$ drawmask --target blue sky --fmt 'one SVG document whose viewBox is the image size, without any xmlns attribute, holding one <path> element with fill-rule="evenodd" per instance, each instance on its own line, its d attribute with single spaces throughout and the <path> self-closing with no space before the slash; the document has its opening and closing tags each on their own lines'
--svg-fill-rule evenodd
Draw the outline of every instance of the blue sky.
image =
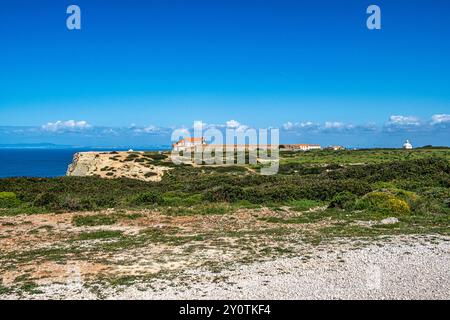
<svg viewBox="0 0 450 320">
<path fill-rule="evenodd" d="M 444 0 L 425 0 L 367 1 L 357 0 L 259 1 L 253 0 L 161 1 L 39 0 L 10 0 L 2 2 L 0 13 L 0 143 L 52 142 L 89 145 L 98 144 L 138 144 L 167 142 L 169 128 L 192 125 L 195 120 L 221 125 L 231 120 L 256 128 L 280 127 L 282 142 L 303 142 L 360 146 L 396 146 L 408 138 L 420 144 L 448 145 L 450 140 L 450 45 L 449 1 Z M 70 31 L 65 27 L 66 9 L 71 4 L 79 4 L 82 14 L 82 31 Z M 371 4 L 380 5 L 382 12 L 382 30 L 371 31 L 366 28 L 366 8 Z"/>
</svg>

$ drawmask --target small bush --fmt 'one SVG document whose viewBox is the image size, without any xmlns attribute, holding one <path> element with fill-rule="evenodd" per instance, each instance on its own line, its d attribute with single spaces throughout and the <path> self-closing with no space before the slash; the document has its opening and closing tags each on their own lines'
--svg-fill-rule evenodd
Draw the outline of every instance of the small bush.
<svg viewBox="0 0 450 320">
<path fill-rule="evenodd" d="M 204 194 L 204 198 L 208 201 L 215 202 L 233 202 L 244 199 L 243 198 L 244 191 L 241 187 L 227 185 L 218 186 L 213 188 L 209 190 Z"/>
<path fill-rule="evenodd" d="M 174 206 L 190 206 L 202 203 L 203 197 L 201 194 L 195 194 L 191 195 L 182 193 L 172 192 L 168 192 L 164 194 L 163 198 L 163 202 L 165 205 Z"/>
<path fill-rule="evenodd" d="M 356 200 L 357 200 L 357 196 L 350 192 L 346 191 L 337 194 L 333 197 L 329 205 L 330 208 L 351 209 L 354 205 Z"/>
<path fill-rule="evenodd" d="M 369 193 L 362 198 L 357 201 L 355 205 L 355 209 L 378 211 L 381 211 L 390 214 L 409 214 L 411 211 L 411 209 L 407 202 L 403 200 L 388 192 L 378 191 Z"/>
<path fill-rule="evenodd" d="M 390 182 L 379 181 L 372 184 L 374 190 L 389 189 L 396 189 L 397 187 L 394 183 Z"/>
<path fill-rule="evenodd" d="M 91 200 L 87 199 L 82 199 L 68 195 L 63 197 L 62 198 L 58 205 L 55 209 L 62 210 L 76 211 L 80 211 L 91 210 L 95 208 L 95 206 Z"/>
<path fill-rule="evenodd" d="M 419 198 L 416 193 L 413 192 L 400 189 L 389 190 L 397 197 L 403 200 L 408 203 L 409 206 L 412 206 Z"/>
<path fill-rule="evenodd" d="M 421 196 L 411 205 L 412 211 L 423 214 L 450 214 L 450 188 L 434 187 L 425 189 L 421 192 Z"/>
<path fill-rule="evenodd" d="M 387 210 L 391 211 L 395 214 L 407 214 L 411 213 L 411 211 L 410 207 L 407 202 L 404 201 L 404 200 L 393 198 L 392 198 L 388 200 L 387 206 Z"/>
<path fill-rule="evenodd" d="M 16 207 L 20 205 L 20 200 L 18 199 L 16 194 L 12 192 L 0 192 L 0 208 L 11 208 Z"/>
<path fill-rule="evenodd" d="M 307 199 L 301 199 L 297 200 L 293 200 L 288 203 L 292 210 L 300 212 L 302 211 L 306 211 L 320 206 L 324 204 L 323 203 L 319 201 Z"/>
<path fill-rule="evenodd" d="M 145 153 L 144 157 L 145 157 L 155 160 L 164 160 L 168 157 L 167 156 L 163 154 L 159 154 Z"/>
<path fill-rule="evenodd" d="M 150 177 L 157 176 L 157 173 L 150 171 L 146 173 L 145 172 L 144 177 L 148 178 Z"/>
<path fill-rule="evenodd" d="M 33 206 L 37 207 L 41 207 L 52 208 L 56 206 L 58 202 L 58 197 L 53 193 L 47 192 L 43 192 L 45 193 L 38 194 L 34 200 L 33 202 Z"/>
<path fill-rule="evenodd" d="M 229 211 L 230 213 L 230 207 L 225 204 L 218 204 L 220 205 L 215 204 L 213 205 L 203 205 L 197 210 L 197 214 L 204 215 L 223 215 L 228 213 Z"/>
<path fill-rule="evenodd" d="M 132 201 L 135 205 L 147 205 L 162 204 L 164 201 L 163 197 L 158 193 L 156 192 L 151 191 L 147 192 L 141 193 L 134 197 Z"/>
</svg>

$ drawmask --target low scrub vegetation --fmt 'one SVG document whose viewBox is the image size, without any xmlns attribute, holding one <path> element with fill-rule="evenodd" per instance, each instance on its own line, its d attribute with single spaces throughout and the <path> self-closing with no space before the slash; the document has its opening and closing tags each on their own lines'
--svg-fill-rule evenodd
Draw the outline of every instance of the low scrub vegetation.
<svg viewBox="0 0 450 320">
<path fill-rule="evenodd" d="M 94 226 L 111 225 L 115 224 L 117 222 L 117 218 L 113 216 L 103 215 L 98 214 L 100 215 L 80 216 L 74 216 L 72 221 L 73 225 L 78 226 L 76 227 L 89 226 Z"/>
<path fill-rule="evenodd" d="M 404 200 L 400 198 L 389 192 L 376 191 L 370 193 L 359 199 L 355 201 L 354 208 L 358 210 L 365 210 L 385 212 L 387 214 L 394 215 L 409 214 L 411 213 L 411 209 L 408 203 Z"/>
<path fill-rule="evenodd" d="M 0 208 L 13 208 L 19 206 L 20 202 L 17 196 L 14 192 L 0 192 Z"/>
<path fill-rule="evenodd" d="M 391 162 L 349 165 L 344 162 L 324 165 L 299 161 L 295 162 L 289 157 L 283 157 L 280 173 L 273 176 L 262 176 L 251 172 L 244 167 L 177 166 L 165 174 L 160 182 L 147 182 L 129 179 L 103 179 L 96 177 L 66 177 L 49 179 L 22 178 L 0 179 L 0 199 L 1 215 L 21 211 L 69 212 L 98 210 L 109 208 L 176 207 L 188 208 L 206 206 L 211 203 L 226 203 L 236 206 L 250 207 L 255 206 L 287 205 L 300 211 L 316 206 L 327 206 L 338 210 L 357 211 L 377 211 L 399 215 L 412 214 L 450 214 L 450 165 L 447 157 L 423 157 L 409 156 L 413 159 L 389 161 Z M 143 154 L 152 162 L 165 161 L 167 156 L 156 154 Z M 394 151 L 372 151 L 377 156 Z M 338 158 L 351 153 L 334 153 Z M 317 155 L 309 154 L 305 158 L 313 159 Z M 442 149 L 433 152 L 442 154 Z M 136 158 L 134 154 L 130 154 L 129 158 Z M 366 157 L 369 151 L 364 151 Z"/>
</svg>

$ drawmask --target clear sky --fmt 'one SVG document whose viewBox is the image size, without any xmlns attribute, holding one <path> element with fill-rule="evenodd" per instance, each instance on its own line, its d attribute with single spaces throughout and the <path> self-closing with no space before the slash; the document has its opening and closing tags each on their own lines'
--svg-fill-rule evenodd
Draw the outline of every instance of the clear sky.
<svg viewBox="0 0 450 320">
<path fill-rule="evenodd" d="M 397 139 L 410 138 L 435 144 L 450 144 L 450 2 L 446 0 L 378 0 L 374 1 L 356 0 L 272 0 L 207 0 L 102 1 L 98 0 L 2 0 L 0 8 L 0 127 L 23 126 L 38 128 L 47 132 L 42 142 L 65 140 L 49 137 L 65 130 L 78 131 L 100 127 L 159 128 L 190 126 L 195 119 L 214 124 L 223 124 L 231 120 L 257 128 L 272 126 L 281 128 L 289 141 L 308 140 L 358 145 L 389 145 L 393 133 L 403 132 Z M 81 7 L 82 30 L 69 31 L 66 27 L 66 9 L 71 3 Z M 379 5 L 382 12 L 382 30 L 368 30 L 366 26 L 366 8 L 371 4 Z M 3 127 L 0 131 L 0 143 L 39 141 L 37 137 L 15 135 Z M 370 133 L 365 140 L 354 139 L 361 128 Z M 376 126 L 376 131 L 365 130 Z"/>
</svg>

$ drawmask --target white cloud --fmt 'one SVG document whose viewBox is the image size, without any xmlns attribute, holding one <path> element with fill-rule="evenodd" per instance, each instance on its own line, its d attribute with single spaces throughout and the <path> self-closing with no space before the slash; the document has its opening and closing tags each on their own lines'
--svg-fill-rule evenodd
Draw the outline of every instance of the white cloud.
<svg viewBox="0 0 450 320">
<path fill-rule="evenodd" d="M 241 126 L 240 122 L 239 122 L 235 120 L 231 120 L 226 122 L 226 126 L 229 128 L 237 128 Z"/>
<path fill-rule="evenodd" d="M 448 114 L 435 114 L 437 115 L 433 115 L 431 119 L 431 124 L 434 125 L 439 124 L 450 123 L 450 115 Z"/>
<path fill-rule="evenodd" d="M 420 119 L 414 116 L 413 116 L 393 115 L 389 117 L 389 120 L 387 124 L 390 125 L 411 126 L 419 126 L 420 124 Z"/>
<path fill-rule="evenodd" d="M 314 123 L 310 121 L 306 122 L 303 122 L 299 124 L 299 127 L 302 128 L 308 128 L 317 127 L 317 124 Z"/>
<path fill-rule="evenodd" d="M 210 124 L 205 125 L 206 129 L 211 128 L 222 128 L 233 129 L 237 131 L 237 132 L 241 132 L 246 130 L 249 129 L 249 126 L 242 124 L 238 121 L 234 120 L 228 120 L 230 121 L 226 121 L 224 125 Z"/>
<path fill-rule="evenodd" d="M 143 132 L 148 133 L 154 133 L 160 131 L 158 127 L 152 125 L 145 127 L 143 129 L 142 128 Z"/>
<path fill-rule="evenodd" d="M 70 120 L 66 121 L 62 121 L 50 122 L 46 124 L 41 127 L 44 131 L 54 132 L 67 131 L 79 131 L 92 128 L 91 127 L 91 126 L 88 122 L 84 121 L 81 121 Z"/>
<path fill-rule="evenodd" d="M 238 132 L 243 132 L 249 129 L 250 129 L 250 127 L 240 124 L 242 125 L 240 125 L 235 129 L 237 133 Z"/>
<path fill-rule="evenodd" d="M 237 131 L 244 131 L 246 130 L 250 127 L 248 126 L 240 123 L 239 121 L 235 120 L 231 120 L 227 121 L 223 124 L 213 124 L 207 123 L 200 121 L 194 121 L 192 129 L 193 128 L 202 129 L 202 130 L 213 129 L 233 129 Z"/>
<path fill-rule="evenodd" d="M 326 123 L 325 121 L 325 128 L 328 129 L 341 129 L 345 127 L 345 124 L 341 122 L 331 122 L 327 121 Z"/>
<path fill-rule="evenodd" d="M 290 122 L 290 121 L 284 124 L 283 125 L 283 129 L 287 131 L 296 130 L 309 130 L 316 129 L 320 126 L 319 125 L 310 121 L 304 122 L 294 122 L 296 123 Z"/>
<path fill-rule="evenodd" d="M 387 132 L 414 132 L 425 129 L 424 125 L 418 117 L 414 116 L 393 115 L 389 117 L 388 123 L 387 121 L 382 129 Z"/>
<path fill-rule="evenodd" d="M 378 129 L 376 125 L 372 123 L 369 123 L 361 125 L 348 124 L 343 122 L 335 121 L 327 121 L 323 123 L 317 123 L 309 121 L 303 122 L 294 122 L 290 121 L 283 124 L 283 129 L 286 131 L 293 132 L 299 134 L 304 134 L 313 133 L 317 134 L 322 133 L 332 133 L 345 132 L 349 133 L 354 132 L 356 133 L 361 132 L 373 132 Z"/>
<path fill-rule="evenodd" d="M 286 130 L 292 130 L 295 126 L 292 122 L 288 122 L 284 124 L 283 123 L 283 128 Z"/>
<path fill-rule="evenodd" d="M 137 134 L 157 134 L 162 133 L 160 134 L 166 133 L 170 130 L 169 128 L 165 128 L 159 127 L 152 125 L 148 125 L 150 126 L 142 127 L 137 127 L 135 126 L 129 129 L 134 133 Z"/>
</svg>

